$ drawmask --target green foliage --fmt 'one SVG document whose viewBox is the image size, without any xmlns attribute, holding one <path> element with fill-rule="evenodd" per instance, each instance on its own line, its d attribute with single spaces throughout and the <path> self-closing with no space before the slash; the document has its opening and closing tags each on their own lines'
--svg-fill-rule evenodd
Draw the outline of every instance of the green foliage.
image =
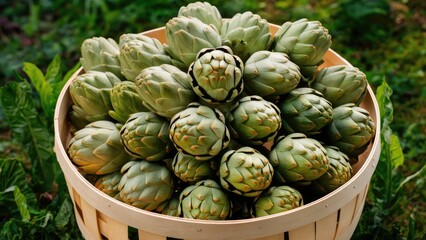
<svg viewBox="0 0 426 240">
<path fill-rule="evenodd" d="M 55 57 L 47 69 L 46 75 L 33 64 L 25 63 L 24 71 L 28 76 L 32 85 L 25 79 L 21 77 L 9 82 L 0 88 L 0 104 L 3 116 L 7 121 L 13 136 L 12 140 L 6 142 L 6 144 L 22 146 L 17 148 L 26 154 L 0 155 L 0 213 L 2 217 L 0 221 L 0 239 L 81 239 L 80 234 L 76 225 L 71 201 L 67 192 L 67 187 L 52 149 L 53 145 L 53 113 L 58 95 L 64 84 L 75 70 L 78 65 L 65 75 L 62 73 L 60 57 Z"/>
<path fill-rule="evenodd" d="M 388 218 L 398 209 L 404 185 L 417 178 L 424 179 L 426 175 L 426 166 L 424 166 L 417 172 L 405 178 L 398 172 L 399 168 L 404 164 L 404 156 L 397 136 L 392 131 L 390 125 L 393 120 L 393 107 L 390 98 L 392 94 L 392 90 L 385 80 L 377 89 L 376 96 L 379 105 L 381 120 L 381 152 L 380 159 L 375 172 L 372 178 L 371 185 L 366 206 L 354 237 L 354 239 L 401 239 L 405 236 L 414 236 L 414 218 L 410 218 L 409 233 L 404 233 L 396 228 L 388 228 L 389 222 L 395 220 Z M 416 186 L 421 189 L 423 186 Z"/>
</svg>

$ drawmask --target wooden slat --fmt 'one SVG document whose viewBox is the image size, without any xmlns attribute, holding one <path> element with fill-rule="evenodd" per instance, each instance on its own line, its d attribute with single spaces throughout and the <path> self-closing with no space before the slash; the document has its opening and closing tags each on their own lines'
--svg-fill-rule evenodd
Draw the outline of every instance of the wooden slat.
<svg viewBox="0 0 426 240">
<path fill-rule="evenodd" d="M 292 240 L 301 240 L 299 239 L 308 240 L 315 240 L 315 223 L 310 223 L 306 225 L 305 225 L 302 227 L 289 231 L 289 239 Z"/>
<path fill-rule="evenodd" d="M 100 232 L 99 232 L 96 209 L 94 208 L 89 204 L 82 198 L 81 199 L 81 208 L 83 216 L 85 226 L 86 226 L 90 233 L 90 235 L 89 239 L 101 239 Z"/>
<path fill-rule="evenodd" d="M 147 232 L 146 231 L 138 230 L 138 232 L 139 240 L 167 240 L 167 237 L 162 236 Z M 167 226 L 164 226 L 164 228 L 167 228 Z M 171 225 L 170 227 L 172 227 Z"/>
<path fill-rule="evenodd" d="M 341 236 L 345 232 L 352 222 L 353 216 L 354 218 L 356 204 L 357 202 L 357 198 L 355 198 L 352 200 L 346 205 L 342 208 L 341 207 L 340 213 L 339 220 L 337 228 L 336 239 L 340 239 L 340 234 Z"/>
<path fill-rule="evenodd" d="M 336 233 L 337 221 L 337 216 L 338 212 L 334 212 L 328 216 L 316 222 L 316 239 L 320 240 L 325 239 L 330 240 L 334 239 Z"/>
<path fill-rule="evenodd" d="M 119 222 L 118 222 L 112 218 L 111 218 L 104 214 L 98 213 L 99 217 L 98 222 L 100 227 L 100 231 L 102 235 L 108 238 L 108 240 L 117 240 L 128 239 L 128 226 Z"/>
<path fill-rule="evenodd" d="M 282 233 L 275 235 L 261 238 L 255 239 L 258 240 L 284 240 L 284 233 Z"/>
</svg>

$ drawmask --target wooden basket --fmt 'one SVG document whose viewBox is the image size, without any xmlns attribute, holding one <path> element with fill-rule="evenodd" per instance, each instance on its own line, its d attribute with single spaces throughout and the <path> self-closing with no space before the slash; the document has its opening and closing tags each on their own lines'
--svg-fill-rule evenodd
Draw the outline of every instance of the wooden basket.
<svg viewBox="0 0 426 240">
<path fill-rule="evenodd" d="M 61 168 L 64 173 L 74 206 L 75 214 L 78 225 L 85 239 L 104 239 L 117 240 L 128 239 L 128 230 L 130 226 L 138 230 L 138 239 L 143 240 L 192 239 L 256 239 L 271 240 L 346 239 L 350 239 L 358 223 L 364 204 L 370 180 L 379 158 L 380 152 L 380 120 L 379 109 L 372 90 L 368 85 L 368 92 L 361 106 L 368 110 L 376 125 L 376 133 L 373 141 L 368 148 L 359 158 L 359 162 L 354 167 L 354 176 L 345 184 L 331 193 L 315 201 L 293 210 L 269 216 L 251 219 L 218 221 L 208 220 L 194 220 L 163 215 L 139 209 L 112 198 L 97 189 L 80 174 L 67 155 L 66 147 L 70 139 L 70 127 L 67 117 L 67 113 L 72 103 L 69 93 L 69 86 L 76 76 L 82 73 L 80 68 L 71 78 L 64 87 L 58 99 L 55 111 L 54 121 L 55 135 L 55 151 Z M 351 65 L 347 61 L 330 49 L 326 54 L 323 66 L 342 65 Z M 159 28 L 143 33 L 164 42 L 165 38 L 164 28 Z M 275 33 L 279 26 L 271 24 L 271 33 Z"/>
</svg>

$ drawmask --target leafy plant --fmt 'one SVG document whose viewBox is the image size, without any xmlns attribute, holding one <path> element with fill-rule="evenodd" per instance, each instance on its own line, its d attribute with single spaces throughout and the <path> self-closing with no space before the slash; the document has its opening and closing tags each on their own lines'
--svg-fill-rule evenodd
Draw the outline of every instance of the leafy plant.
<svg viewBox="0 0 426 240">
<path fill-rule="evenodd" d="M 377 168 L 372 178 L 370 192 L 369 190 L 368 199 L 363 214 L 354 237 L 354 239 L 399 239 L 403 238 L 403 234 L 389 223 L 389 217 L 397 211 L 399 206 L 398 204 L 403 193 L 403 188 L 405 184 L 417 178 L 424 178 L 426 175 L 426 165 L 422 167 L 419 171 L 405 178 L 398 170 L 404 163 L 404 156 L 397 135 L 393 134 L 392 129 L 389 127 L 393 120 L 393 107 L 390 98 L 392 94 L 392 90 L 385 80 L 377 89 L 376 97 L 379 104 L 381 123 L 381 146 L 382 150 Z M 414 239 L 414 218 L 410 217 L 407 236 L 404 236 L 408 239 Z M 417 188 L 423 188 L 418 185 Z"/>
<path fill-rule="evenodd" d="M 81 238 L 80 234 L 76 225 L 71 201 L 68 194 L 66 184 L 52 149 L 53 143 L 53 114 L 56 100 L 63 85 L 79 65 L 64 75 L 61 68 L 61 60 L 56 56 L 47 69 L 46 75 L 42 73 L 40 69 L 31 63 L 24 63 L 24 71 L 29 76 L 29 81 L 19 76 L 16 81 L 11 81 L 4 86 L 0 87 L 0 104 L 2 112 L 8 123 L 13 136 L 11 144 L 22 145 L 21 151 L 26 154 L 5 156 L 0 156 L 0 216 L 0 239 L 77 239 Z"/>
</svg>

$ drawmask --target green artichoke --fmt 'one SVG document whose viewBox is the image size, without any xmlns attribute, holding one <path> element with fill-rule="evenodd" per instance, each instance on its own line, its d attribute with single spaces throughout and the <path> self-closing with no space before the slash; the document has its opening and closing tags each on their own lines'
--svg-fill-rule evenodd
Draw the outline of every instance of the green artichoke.
<svg viewBox="0 0 426 240">
<path fill-rule="evenodd" d="M 205 220 L 224 220 L 228 218 L 230 214 L 231 210 L 231 204 L 229 199 L 227 195 L 221 188 L 219 184 L 212 180 L 203 180 L 198 182 L 194 185 L 189 186 L 184 189 L 180 196 L 180 206 L 179 211 L 180 215 L 186 218 Z"/>
<path fill-rule="evenodd" d="M 150 211 L 161 211 L 168 202 L 173 193 L 173 179 L 171 174 L 167 167 L 157 162 L 141 161 L 130 161 L 122 167 L 121 172 L 123 175 L 118 187 L 120 191 L 120 197 L 123 202 L 142 209 Z"/>
<path fill-rule="evenodd" d="M 175 175 L 180 179 L 185 182 L 194 183 L 208 178 L 214 175 L 213 169 L 212 169 L 210 161 L 201 161 L 197 160 L 194 156 L 185 154 L 178 152 L 173 159 L 172 164 L 172 168 Z"/>
<path fill-rule="evenodd" d="M 150 111 L 143 105 L 142 101 L 137 92 L 135 83 L 128 81 L 121 81 L 123 82 L 116 83 L 111 90 L 110 95 L 111 102 L 113 110 L 109 110 L 109 115 L 114 119 L 123 124 L 126 122 L 131 114 L 139 112 L 143 112 Z"/>
<path fill-rule="evenodd" d="M 195 100 L 196 96 L 192 89 L 190 82 L 190 77 L 184 72 L 172 65 L 166 64 L 162 64 L 164 65 L 145 68 L 136 79 L 137 91 L 145 106 L 159 115 L 169 119 L 174 115 L 182 110 L 186 109 L 187 105 Z"/>
<path fill-rule="evenodd" d="M 331 36 L 326 28 L 318 21 L 309 21 L 304 18 L 294 22 L 285 22 L 279 29 L 275 35 L 274 38 L 273 50 L 277 52 L 282 52 L 288 54 L 291 61 L 299 65 L 302 75 L 306 78 L 310 78 L 316 72 L 317 68 L 323 61 L 323 57 L 328 50 L 332 42 L 331 40 Z"/>
<path fill-rule="evenodd" d="M 126 151 L 131 155 L 137 158 L 141 158 L 148 161 L 160 161 L 173 149 L 173 145 L 169 137 L 169 122 L 165 119 L 152 112 L 139 112 L 131 115 L 127 122 L 122 126 L 120 133 L 122 142 Z"/>
<path fill-rule="evenodd" d="M 352 167 L 349 161 L 349 157 L 344 153 L 340 151 L 337 147 L 333 146 L 324 146 L 327 152 L 327 156 L 329 160 L 329 164 L 327 172 L 317 179 L 312 182 L 312 186 L 316 194 L 324 195 L 329 193 L 335 190 L 350 180 L 351 176 L 352 178 L 353 171 Z"/>
<path fill-rule="evenodd" d="M 122 176 L 120 172 L 118 171 L 112 173 L 100 176 L 95 183 L 94 186 L 103 192 L 110 196 L 114 198 L 115 197 L 119 194 L 118 186 Z"/>
<path fill-rule="evenodd" d="M 254 213 L 255 217 L 259 217 L 266 216 L 283 212 L 297 208 L 303 205 L 303 198 L 300 192 L 296 189 L 289 186 L 282 185 L 280 186 L 274 186 L 270 188 L 267 192 L 263 194 L 255 201 L 254 208 Z"/>
<path fill-rule="evenodd" d="M 273 178 L 274 170 L 268 159 L 258 151 L 250 147 L 243 147 L 236 150 L 231 150 L 227 152 L 222 156 L 220 168 L 220 181 L 223 188 L 236 194 L 248 197 L 255 197 L 261 194 L 271 183 Z"/>
<path fill-rule="evenodd" d="M 71 123 L 76 130 L 82 129 L 83 128 L 88 124 L 90 123 L 86 118 L 84 115 L 79 115 L 84 113 L 81 108 L 80 109 L 77 105 L 73 104 L 71 107 L 70 111 L 68 113 L 68 117 Z M 72 110 L 74 109 L 77 109 L 77 111 Z"/>
<path fill-rule="evenodd" d="M 273 39 L 270 30 L 269 23 L 258 15 L 248 11 L 242 14 L 240 13 L 235 14 L 230 20 L 224 21 L 221 30 L 222 44 L 231 47 L 233 53 L 241 58 L 244 62 L 255 52 L 269 49 Z"/>
<path fill-rule="evenodd" d="M 119 44 L 118 42 L 119 49 L 128 42 L 135 40 L 141 41 L 145 41 L 143 40 L 146 39 L 147 36 L 143 33 L 124 33 L 126 34 L 122 34 L 119 38 Z"/>
<path fill-rule="evenodd" d="M 221 28 L 222 24 L 222 18 L 220 13 L 218 9 L 214 6 L 207 2 L 194 2 L 196 3 L 191 3 L 186 6 L 184 6 L 179 9 L 178 16 L 191 17 L 197 18 L 206 24 L 213 25 L 217 30 L 218 32 Z"/>
<path fill-rule="evenodd" d="M 326 67 L 320 70 L 315 76 L 312 83 L 311 82 L 311 87 L 323 93 L 324 97 L 332 103 L 333 107 L 337 107 L 344 104 L 349 103 L 354 103 L 358 106 L 364 98 L 367 92 L 367 88 L 368 82 L 365 74 L 357 68 L 351 66 L 343 65 L 338 65 L 336 66 Z"/>
<path fill-rule="evenodd" d="M 323 175 L 327 170 L 329 161 L 326 154 L 326 151 L 321 143 L 313 138 L 309 138 L 305 135 L 301 133 L 294 133 L 284 137 L 279 137 L 271 150 L 269 157 L 269 159 L 274 167 L 275 173 L 275 178 L 279 183 L 290 182 L 294 182 L 301 185 L 307 184 Z"/>
<path fill-rule="evenodd" d="M 194 60 L 195 61 L 197 55 L 200 50 L 204 48 L 215 48 L 221 46 L 221 38 L 217 30 L 213 27 L 204 23 L 197 18 L 180 16 L 181 17 L 175 17 L 168 21 L 165 27 L 166 43 L 167 41 L 166 50 L 173 59 L 182 62 L 186 70 Z"/>
<path fill-rule="evenodd" d="M 119 48 L 117 44 L 114 39 L 108 38 L 108 39 L 101 37 L 95 37 L 84 40 L 81 46 L 81 56 L 80 61 L 83 68 L 86 72 L 91 71 L 108 72 L 112 73 L 121 79 L 122 77 L 120 63 L 118 56 L 119 54 Z"/>
<path fill-rule="evenodd" d="M 286 95 L 282 97 L 278 105 L 281 112 L 281 117 L 283 124 L 283 129 L 288 133 L 292 133 L 296 132 L 303 133 L 307 135 L 312 135 L 319 134 L 322 128 L 332 121 L 333 111 L 331 103 L 323 97 L 322 93 L 310 88 L 296 88 Z"/>
<path fill-rule="evenodd" d="M 348 103 L 340 106 L 333 109 L 333 121 L 328 125 L 324 129 L 326 140 L 329 145 L 337 146 L 341 151 L 350 157 L 351 164 L 357 162 L 357 157 L 367 149 L 375 134 L 375 125 L 367 110 L 359 107 L 352 103 Z"/>
<path fill-rule="evenodd" d="M 194 91 L 201 98 L 210 103 L 212 102 L 217 103 L 226 103 L 235 99 L 243 90 L 242 74 L 244 70 L 243 63 L 239 57 L 234 55 L 229 47 L 224 46 L 215 49 L 211 48 L 207 48 L 200 51 L 195 61 L 189 67 L 188 73 L 191 77 L 191 84 Z"/>
<path fill-rule="evenodd" d="M 276 105 L 258 96 L 248 96 L 240 99 L 231 112 L 227 119 L 229 128 L 233 136 L 246 143 L 252 145 L 261 145 L 273 139 L 277 134 L 281 126 L 281 122 L 280 111 Z"/>
<path fill-rule="evenodd" d="M 113 74 L 108 72 L 102 72 L 90 71 L 76 77 L 69 87 L 70 95 L 74 103 L 73 110 L 78 118 L 85 118 L 87 121 L 92 122 L 100 120 L 109 120 L 110 118 L 108 112 L 113 109 L 110 98 L 110 92 L 114 85 L 122 81 Z"/>
<path fill-rule="evenodd" d="M 170 57 L 166 52 L 161 42 L 154 38 L 147 37 L 142 35 L 139 40 L 132 40 L 127 42 L 120 47 L 120 52 L 119 56 L 121 67 L 121 71 L 125 78 L 129 80 L 134 82 L 136 78 L 140 73 L 144 69 L 148 67 L 154 66 L 158 66 L 162 64 L 172 64 L 172 61 Z"/>
<path fill-rule="evenodd" d="M 68 154 L 73 163 L 77 165 L 80 170 L 86 173 L 91 174 L 103 175 L 117 171 L 127 162 L 131 160 L 131 158 L 126 152 L 120 141 L 120 133 L 115 123 L 108 121 L 97 121 L 87 125 L 85 128 L 77 131 L 70 141 L 68 148 Z"/>
<path fill-rule="evenodd" d="M 222 113 L 217 110 L 201 105 L 195 102 L 188 105 L 188 108 L 178 113 L 171 119 L 170 128 L 170 138 L 178 150 L 186 154 L 193 155 L 198 160 L 207 160 L 219 154 L 221 150 L 227 146 L 230 140 L 230 136 L 228 128 L 225 125 L 225 119 Z"/>
<path fill-rule="evenodd" d="M 161 213 L 165 215 L 179 217 L 179 204 L 180 206 L 179 194 L 173 194 L 171 198 L 167 201 L 167 203 L 161 211 Z"/>
<path fill-rule="evenodd" d="M 287 54 L 279 52 L 272 52 L 264 50 L 253 53 L 246 62 L 243 76 L 245 84 L 245 91 L 249 93 L 249 94 L 258 95 L 262 97 L 282 95 L 287 93 L 294 89 L 299 83 L 301 78 L 301 74 L 297 65 L 290 61 Z"/>
</svg>

